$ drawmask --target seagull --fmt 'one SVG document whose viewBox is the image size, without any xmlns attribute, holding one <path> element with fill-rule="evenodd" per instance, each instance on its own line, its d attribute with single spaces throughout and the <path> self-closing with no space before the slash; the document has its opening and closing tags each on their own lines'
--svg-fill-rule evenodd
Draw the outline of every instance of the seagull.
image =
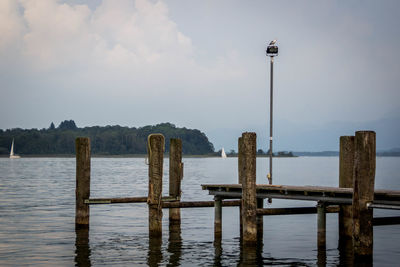
<svg viewBox="0 0 400 267">
<path fill-rule="evenodd" d="M 277 41 L 275 38 L 273 41 L 271 41 L 269 45 L 275 45 Z"/>
</svg>

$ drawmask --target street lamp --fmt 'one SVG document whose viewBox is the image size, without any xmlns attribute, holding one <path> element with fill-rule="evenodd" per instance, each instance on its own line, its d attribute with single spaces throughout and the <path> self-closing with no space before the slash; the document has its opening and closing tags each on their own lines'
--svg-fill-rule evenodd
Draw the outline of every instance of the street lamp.
<svg viewBox="0 0 400 267">
<path fill-rule="evenodd" d="M 269 145 L 270 143 L 269 154 L 269 166 L 270 168 L 269 173 L 267 176 L 270 185 L 271 183 L 272 185 L 272 160 L 273 154 L 272 150 L 273 134 L 273 69 L 274 57 L 278 55 L 278 48 L 276 45 L 277 40 L 272 40 L 274 41 L 271 41 L 267 48 L 266 52 L 267 56 L 269 56 L 271 60 L 270 63 L 270 140 Z"/>
</svg>

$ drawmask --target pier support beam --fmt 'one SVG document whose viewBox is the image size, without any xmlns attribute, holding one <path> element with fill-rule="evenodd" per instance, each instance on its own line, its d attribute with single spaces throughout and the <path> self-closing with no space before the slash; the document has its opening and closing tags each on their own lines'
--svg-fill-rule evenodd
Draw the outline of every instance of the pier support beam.
<svg viewBox="0 0 400 267">
<path fill-rule="evenodd" d="M 354 180 L 353 207 L 353 239 L 354 253 L 356 257 L 372 258 L 373 250 L 373 210 L 367 208 L 367 204 L 374 200 L 374 185 L 376 161 L 376 134 L 372 131 L 357 131 L 355 137 Z"/>
<path fill-rule="evenodd" d="M 318 202 L 317 207 L 317 224 L 318 228 L 317 233 L 317 237 L 318 249 L 326 249 L 326 207 L 325 203 L 321 202 Z"/>
<path fill-rule="evenodd" d="M 182 141 L 179 139 L 170 139 L 169 167 L 169 196 L 180 199 L 177 201 L 180 201 L 181 191 L 181 181 L 183 177 L 182 149 Z M 181 218 L 180 213 L 180 208 L 169 208 L 169 223 L 175 223 L 180 222 Z"/>
<path fill-rule="evenodd" d="M 90 146 L 90 142 L 89 138 L 80 137 L 76 139 L 75 143 L 76 153 L 76 206 L 75 229 L 82 229 L 89 228 L 89 205 L 85 203 L 85 199 L 89 199 L 90 195 L 90 181 L 91 161 Z"/>
<path fill-rule="evenodd" d="M 219 240 L 222 236 L 222 200 L 220 197 L 216 196 L 214 198 L 214 206 L 215 210 L 214 219 L 214 237 L 215 241 Z"/>
<path fill-rule="evenodd" d="M 162 233 L 162 205 L 161 201 L 162 193 L 163 160 L 163 157 L 165 141 L 163 134 L 151 134 L 148 138 L 148 147 L 149 169 L 149 181 L 148 196 L 149 218 L 149 237 L 161 237 Z"/>
<path fill-rule="evenodd" d="M 248 132 L 242 134 L 242 146 L 244 158 L 243 161 L 243 166 L 242 201 L 242 209 L 243 231 L 243 245 L 257 245 L 257 232 L 256 211 L 257 207 L 256 190 L 256 133 L 246 133 Z"/>
<path fill-rule="evenodd" d="M 353 188 L 353 182 L 354 160 L 354 136 L 341 136 L 340 139 L 339 165 L 339 188 Z M 351 240 L 353 233 L 353 226 L 352 205 L 340 205 L 340 209 L 338 218 L 339 222 L 339 243 L 345 242 L 344 238 L 345 239 Z"/>
</svg>

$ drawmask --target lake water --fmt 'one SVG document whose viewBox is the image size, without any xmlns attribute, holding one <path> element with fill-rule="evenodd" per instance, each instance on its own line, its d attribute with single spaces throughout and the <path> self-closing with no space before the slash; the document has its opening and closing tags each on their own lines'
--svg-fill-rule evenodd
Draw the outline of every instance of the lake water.
<svg viewBox="0 0 400 267">
<path fill-rule="evenodd" d="M 253 254 L 240 247 L 238 207 L 223 208 L 223 234 L 221 242 L 213 243 L 213 208 L 181 209 L 182 227 L 170 233 L 168 223 L 168 210 L 164 210 L 163 227 L 163 236 L 161 240 L 148 240 L 147 204 L 91 205 L 90 216 L 90 231 L 75 231 L 75 158 L 23 158 L 16 160 L 0 157 L 0 266 L 75 266 L 216 266 L 236 266 L 267 265 L 290 266 L 343 266 L 347 264 L 343 251 L 338 250 L 338 237 L 337 214 L 327 214 L 327 249 L 323 252 L 317 250 L 317 215 L 264 216 L 264 228 L 263 245 Z M 91 197 L 111 197 L 146 196 L 148 183 L 147 167 L 143 158 L 92 158 Z M 338 157 L 300 157 L 274 159 L 274 184 L 338 186 Z M 213 200 L 208 192 L 202 191 L 200 185 L 210 183 L 237 183 L 237 158 L 183 158 L 185 169 L 182 184 L 182 200 Z M 400 225 L 374 227 L 374 249 L 373 262 L 375 266 L 398 266 L 400 259 Z M 400 158 L 377 158 L 376 189 L 400 190 Z M 257 183 L 267 183 L 268 158 L 257 158 Z M 270 207 L 315 206 L 315 202 L 274 200 Z M 374 216 L 400 216 L 400 211 L 374 210 Z M 168 195 L 168 160 L 164 160 L 164 195 Z"/>
</svg>

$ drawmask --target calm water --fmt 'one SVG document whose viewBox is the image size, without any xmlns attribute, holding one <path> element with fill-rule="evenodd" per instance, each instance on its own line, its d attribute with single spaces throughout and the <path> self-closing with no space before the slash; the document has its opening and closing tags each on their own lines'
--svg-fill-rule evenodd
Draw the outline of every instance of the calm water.
<svg viewBox="0 0 400 267">
<path fill-rule="evenodd" d="M 147 229 L 147 204 L 91 205 L 90 231 L 75 232 L 74 220 L 75 210 L 75 158 L 24 158 L 16 160 L 0 158 L 0 266 L 42 265 L 47 266 L 96 266 L 100 265 L 113 266 L 246 266 L 254 264 L 288 266 L 331 266 L 346 265 L 343 254 L 338 249 L 337 214 L 327 214 L 327 252 L 318 252 L 316 245 L 316 215 L 300 215 L 264 217 L 264 244 L 255 252 L 240 250 L 238 207 L 223 208 L 223 242 L 213 244 L 213 208 L 181 209 L 182 226 L 169 233 L 168 211 L 164 209 L 163 240 L 149 240 Z M 131 158 L 92 158 L 91 197 L 147 196 L 147 167 L 143 159 Z M 274 184 L 338 186 L 338 158 L 315 158 L 302 157 L 274 159 Z M 184 158 L 185 170 L 182 186 L 183 200 L 212 200 L 212 196 L 201 190 L 200 184 L 213 183 L 237 183 L 237 159 L 201 158 Z M 400 261 L 400 226 L 374 226 L 374 266 L 397 266 Z M 377 158 L 376 188 L 400 190 L 400 158 Z M 257 183 L 266 183 L 267 158 L 258 158 L 257 163 Z M 314 202 L 274 200 L 271 207 L 314 206 Z M 168 159 L 164 165 L 164 195 L 168 195 Z M 400 215 L 400 211 L 390 211 L 376 210 L 374 216 Z"/>
</svg>

